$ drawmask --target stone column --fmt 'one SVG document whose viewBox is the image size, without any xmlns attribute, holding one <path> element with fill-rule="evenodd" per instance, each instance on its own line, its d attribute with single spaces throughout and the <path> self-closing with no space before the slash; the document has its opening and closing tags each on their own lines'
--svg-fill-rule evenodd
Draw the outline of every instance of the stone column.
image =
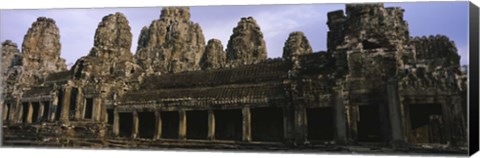
<svg viewBox="0 0 480 158">
<path fill-rule="evenodd" d="M 50 109 L 51 114 L 49 115 L 50 117 L 49 116 L 49 121 L 54 121 L 55 119 L 56 112 L 58 109 L 59 100 L 60 98 L 58 97 L 58 93 L 61 93 L 57 90 L 54 94 L 56 94 L 53 97 L 52 102 L 51 100 L 50 105 L 51 111 Z"/>
<path fill-rule="evenodd" d="M 3 122 L 6 122 L 7 118 L 7 114 L 8 116 L 7 112 L 9 111 L 9 106 L 8 108 L 7 104 L 4 104 L 3 107 L 2 112 L 3 110 L 2 116 Z"/>
<path fill-rule="evenodd" d="M 118 137 L 119 135 L 119 113 L 117 108 L 114 108 L 114 117 L 113 130 L 114 136 Z"/>
<path fill-rule="evenodd" d="M 14 111 L 16 112 L 10 113 L 13 115 L 9 117 L 13 118 L 12 119 L 12 123 L 22 123 L 23 119 L 22 121 L 22 115 L 25 115 L 21 112 L 23 112 L 23 104 L 19 101 L 21 100 L 17 99 L 16 100 L 14 105 L 15 109 Z"/>
<path fill-rule="evenodd" d="M 179 139 L 181 140 L 185 140 L 186 138 L 187 128 L 187 124 L 186 120 L 187 122 L 186 112 L 184 110 L 180 110 L 179 113 Z"/>
<path fill-rule="evenodd" d="M 52 115 L 54 115 L 54 109 L 52 101 L 49 101 L 48 104 L 48 109 L 47 107 L 48 113 L 47 111 L 47 116 L 45 118 L 47 119 L 44 121 L 51 122 L 52 118 L 53 120 Z"/>
<path fill-rule="evenodd" d="M 31 102 L 28 102 L 28 108 L 27 117 L 27 121 L 26 122 L 30 124 L 32 123 L 32 118 L 33 110 L 33 106 Z"/>
<path fill-rule="evenodd" d="M 132 133 L 132 138 L 137 138 L 139 133 L 139 123 L 138 112 L 135 110 L 133 113 L 133 124 L 132 128 L 133 126 Z"/>
<path fill-rule="evenodd" d="M 213 110 L 208 110 L 208 139 L 212 140 L 215 139 L 215 118 Z"/>
<path fill-rule="evenodd" d="M 156 127 L 155 128 L 155 132 L 154 139 L 158 140 L 159 139 L 161 138 L 162 132 L 162 125 L 161 112 L 159 111 L 155 111 L 155 118 L 156 124 L 155 122 Z"/>
<path fill-rule="evenodd" d="M 334 87 L 333 90 L 332 97 L 334 114 L 335 134 L 335 143 L 338 144 L 344 144 L 347 142 L 346 121 L 345 116 L 346 118 L 345 112 L 345 108 L 343 94 L 343 89 L 340 85 L 340 87 Z"/>
<path fill-rule="evenodd" d="M 45 106 L 43 102 L 39 102 L 38 106 L 39 104 L 39 108 L 38 113 L 36 120 L 41 120 L 43 123 L 44 119 L 43 121 L 43 114 L 45 109 L 46 111 Z"/>
<path fill-rule="evenodd" d="M 106 111 L 106 107 L 103 107 L 101 103 L 101 98 L 97 97 L 95 97 L 91 99 L 93 99 L 92 112 L 92 117 L 94 120 L 94 121 L 107 120 L 108 122 L 108 118 L 105 118 L 106 115 L 104 114 L 108 113 Z M 103 116 L 104 118 L 102 118 Z"/>
<path fill-rule="evenodd" d="M 81 87 L 78 87 L 77 90 L 77 96 L 75 102 L 76 106 L 74 119 L 75 118 L 77 120 L 84 119 L 85 111 L 85 104 L 86 100 L 83 95 L 83 92 Z"/>
<path fill-rule="evenodd" d="M 243 108 L 242 109 L 242 113 L 243 117 L 242 124 L 243 125 L 242 132 L 242 140 L 247 142 L 251 141 L 251 116 L 250 109 L 249 107 L 245 107 Z"/>
<path fill-rule="evenodd" d="M 64 96 L 63 101 L 62 107 L 63 105 L 62 109 L 61 107 L 62 110 L 60 118 L 61 121 L 68 121 L 69 119 L 70 103 L 71 96 L 71 92 L 72 88 L 71 87 L 67 87 L 66 89 L 65 87 L 63 98 Z"/>
<path fill-rule="evenodd" d="M 282 109 L 283 115 L 283 124 L 284 128 L 283 129 L 284 139 L 288 144 L 292 144 L 295 140 L 295 112 L 293 107 L 291 106 L 293 105 L 288 105 L 287 107 L 283 107 Z"/>
<path fill-rule="evenodd" d="M 298 144 L 303 144 L 306 142 L 307 138 L 307 127 L 306 110 L 305 106 L 302 104 L 297 104 L 299 105 L 294 104 L 294 114 L 295 132 L 295 143 Z"/>
<path fill-rule="evenodd" d="M 398 88 L 396 79 L 389 79 L 387 82 L 387 86 L 388 106 L 389 116 L 391 129 L 392 141 L 393 144 L 399 144 L 404 143 L 404 139 L 402 122 L 401 117 L 401 111 L 399 99 Z"/>
</svg>

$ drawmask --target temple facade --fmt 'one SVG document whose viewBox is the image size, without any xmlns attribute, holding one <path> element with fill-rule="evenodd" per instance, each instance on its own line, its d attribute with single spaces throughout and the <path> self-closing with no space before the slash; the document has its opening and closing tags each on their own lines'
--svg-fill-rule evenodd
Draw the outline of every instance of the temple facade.
<svg viewBox="0 0 480 158">
<path fill-rule="evenodd" d="M 328 38 L 326 51 L 313 52 L 308 40 L 302 32 L 292 32 L 286 41 L 282 58 L 268 59 L 262 33 L 253 16 L 242 18 L 234 29 L 226 50 L 216 38 L 205 42 L 200 26 L 190 20 L 189 8 L 164 8 L 159 19 L 142 29 L 136 54 L 130 52 L 132 37 L 128 21 L 122 13 L 111 14 L 104 17 L 99 24 L 94 37 L 94 45 L 89 53 L 78 60 L 72 68 L 68 69 L 60 57 L 59 30 L 52 19 L 39 17 L 26 34 L 21 53 L 12 41 L 2 42 L 2 69 L 4 87 L 2 104 L 3 134 L 3 146 L 31 145 L 37 146 L 119 148 L 166 148 L 170 147 L 191 148 L 262 149 L 317 149 L 346 148 L 350 146 L 370 146 L 397 149 L 424 149 L 425 145 L 429 146 L 429 151 L 445 151 L 466 152 L 467 143 L 466 98 L 467 79 L 460 69 L 460 58 L 455 45 L 447 36 L 411 37 L 401 8 L 386 8 L 381 4 L 347 4 L 345 10 L 328 12 Z"/>
</svg>

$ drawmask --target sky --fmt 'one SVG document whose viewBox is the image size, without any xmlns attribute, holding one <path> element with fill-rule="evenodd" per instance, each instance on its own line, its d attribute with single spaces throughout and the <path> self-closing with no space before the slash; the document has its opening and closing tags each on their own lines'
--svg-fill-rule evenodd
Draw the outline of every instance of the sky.
<svg viewBox="0 0 480 158">
<path fill-rule="evenodd" d="M 201 26 L 206 42 L 211 38 L 220 39 L 225 49 L 233 29 L 241 18 L 251 16 L 256 20 L 262 31 L 266 42 L 268 57 L 273 58 L 282 56 L 284 42 L 288 38 L 288 34 L 295 31 L 302 31 L 307 37 L 314 51 L 326 51 L 327 24 L 327 12 L 346 8 L 344 4 L 318 4 L 302 5 L 276 5 L 212 6 L 198 6 L 190 7 L 191 20 Z M 131 53 L 136 53 L 138 37 L 143 26 L 149 26 L 153 20 L 159 19 L 161 7 L 143 7 L 139 8 L 105 8 L 83 9 L 13 10 L 0 10 L 0 41 L 11 40 L 21 48 L 23 38 L 28 29 L 37 17 L 43 16 L 53 18 L 60 30 L 62 48 L 60 56 L 66 60 L 67 65 L 72 66 L 78 58 L 87 55 L 92 47 L 95 31 L 103 16 L 117 12 L 121 12 L 127 17 L 133 37 Z M 408 23 L 411 36 L 426 36 L 440 34 L 448 36 L 456 45 L 461 58 L 461 65 L 468 64 L 468 2 L 423 2 L 385 3 L 385 7 L 401 7 L 405 9 L 404 18 Z"/>
</svg>

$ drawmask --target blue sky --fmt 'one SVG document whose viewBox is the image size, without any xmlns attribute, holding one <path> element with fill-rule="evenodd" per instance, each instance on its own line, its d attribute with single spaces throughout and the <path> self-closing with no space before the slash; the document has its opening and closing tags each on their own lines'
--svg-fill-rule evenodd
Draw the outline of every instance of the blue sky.
<svg viewBox="0 0 480 158">
<path fill-rule="evenodd" d="M 251 16 L 256 19 L 264 35 L 269 57 L 281 57 L 284 43 L 291 31 L 303 31 L 307 37 L 314 51 L 326 50 L 326 40 L 328 28 L 326 24 L 327 12 L 345 8 L 345 4 L 316 4 L 314 5 L 267 5 L 245 6 L 207 6 L 191 7 L 191 20 L 199 24 L 202 28 L 206 41 L 212 38 L 220 39 L 225 48 L 233 29 L 241 17 Z M 103 16 L 120 11 L 126 15 L 132 30 L 133 38 L 131 52 L 135 54 L 138 37 L 143 26 L 148 26 L 154 20 L 159 18 L 161 7 L 143 7 L 141 8 L 65 9 L 35 10 L 0 10 L 0 41 L 9 39 L 21 46 L 22 40 L 28 29 L 38 16 L 44 16 L 53 18 L 60 30 L 62 47 L 61 56 L 67 60 L 67 64 L 71 65 L 79 58 L 88 54 L 93 45 L 93 37 L 97 26 Z M 454 41 L 462 58 L 461 63 L 468 64 L 468 2 L 417 2 L 415 3 L 385 3 L 385 7 L 397 6 L 405 9 L 404 19 L 408 22 L 411 36 L 444 34 Z"/>
</svg>

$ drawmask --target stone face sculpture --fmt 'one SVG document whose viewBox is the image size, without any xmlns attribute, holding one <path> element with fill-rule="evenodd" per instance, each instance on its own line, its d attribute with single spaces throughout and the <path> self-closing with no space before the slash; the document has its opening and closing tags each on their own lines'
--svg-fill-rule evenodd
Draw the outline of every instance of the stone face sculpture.
<svg viewBox="0 0 480 158">
<path fill-rule="evenodd" d="M 216 39 L 212 39 L 210 40 L 209 40 L 205 49 L 205 53 L 204 53 L 202 58 L 200 61 L 200 65 L 203 71 L 204 70 L 208 70 L 221 68 L 225 66 L 226 62 L 226 54 L 223 48 L 223 46 L 220 40 Z"/>
<path fill-rule="evenodd" d="M 163 8 L 159 19 L 153 21 L 149 27 L 145 27 L 142 29 L 138 44 L 137 52 L 135 56 L 141 66 L 147 70 L 147 74 L 155 74 L 174 73 L 186 71 L 200 70 L 199 62 L 205 50 L 205 40 L 200 25 L 191 21 L 190 20 L 190 15 L 189 8 L 177 7 L 166 7 L 168 8 Z"/>
<path fill-rule="evenodd" d="M 288 60 L 292 58 L 293 56 L 297 56 L 306 54 L 310 54 L 312 53 L 312 49 L 308 40 L 304 34 L 303 32 L 293 32 L 289 34 L 289 36 L 284 45 L 283 52 L 283 58 Z"/>
<path fill-rule="evenodd" d="M 227 52 L 227 62 L 229 65 L 236 66 L 241 65 L 258 63 L 267 59 L 267 54 L 265 41 L 263 39 L 263 34 L 260 29 L 255 20 L 251 17 L 244 17 L 239 21 L 237 25 L 233 30 L 233 34 L 231 35 L 227 45 L 226 54 Z"/>
<path fill-rule="evenodd" d="M 67 70 L 67 67 L 65 63 L 65 60 L 60 57 L 61 46 L 60 41 L 60 32 L 53 19 L 44 17 L 39 17 L 36 22 L 32 24 L 24 38 L 22 46 L 23 62 L 22 64 L 25 70 L 22 74 L 26 76 L 22 79 L 29 80 L 24 83 L 34 83 L 43 80 L 49 73 L 53 73 Z"/>
</svg>

